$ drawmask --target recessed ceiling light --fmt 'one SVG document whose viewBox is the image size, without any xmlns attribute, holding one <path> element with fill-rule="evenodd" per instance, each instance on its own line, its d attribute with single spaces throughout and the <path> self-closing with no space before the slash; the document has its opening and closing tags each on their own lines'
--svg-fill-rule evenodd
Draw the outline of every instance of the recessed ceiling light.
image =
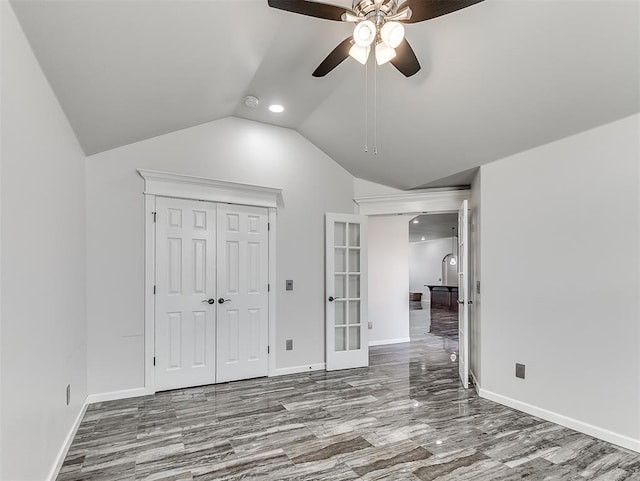
<svg viewBox="0 0 640 481">
<path fill-rule="evenodd" d="M 424 236 L 422 236 L 421 239 L 423 241 L 425 241 L 426 240 Z"/>
<path fill-rule="evenodd" d="M 269 105 L 269 110 L 274 113 L 281 113 L 284 111 L 284 107 L 282 105 L 274 104 L 270 106 Z"/>
<path fill-rule="evenodd" d="M 418 224 L 419 222 L 419 220 L 417 219 L 415 219 L 411 222 L 414 224 Z"/>
<path fill-rule="evenodd" d="M 256 96 L 250 95 L 246 97 L 245 96 L 244 103 L 245 105 L 250 108 L 256 108 L 259 104 L 259 100 Z"/>
</svg>

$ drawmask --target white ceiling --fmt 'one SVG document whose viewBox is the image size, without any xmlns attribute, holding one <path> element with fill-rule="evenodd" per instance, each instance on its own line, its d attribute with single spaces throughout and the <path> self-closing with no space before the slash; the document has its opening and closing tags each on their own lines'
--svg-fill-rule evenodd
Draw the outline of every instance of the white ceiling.
<svg viewBox="0 0 640 481">
<path fill-rule="evenodd" d="M 640 69 L 639 2 L 635 0 L 490 0 L 443 17 L 407 26 L 407 36 L 424 68 L 407 80 L 389 64 L 377 69 L 377 103 L 373 93 L 374 66 L 369 65 L 369 97 L 365 99 L 365 68 L 350 58 L 324 78 L 313 78 L 310 73 L 337 44 L 350 35 L 351 25 L 307 17 L 269 8 L 264 0 L 13 0 L 14 9 L 87 155 L 232 115 L 295 129 L 357 177 L 403 189 L 468 183 L 473 167 L 636 113 L 640 110 Z M 248 93 L 261 98 L 260 108 L 251 110 L 242 103 Z M 266 110 L 267 104 L 280 102 L 288 109 L 278 117 Z M 334 4 L 351 7 L 349 0 L 334 0 Z M 363 151 L 367 131 L 369 152 Z"/>
<path fill-rule="evenodd" d="M 457 236 L 458 218 L 458 213 L 448 213 L 444 214 L 425 214 L 416 216 L 409 221 L 409 242 L 429 241 Z"/>
</svg>

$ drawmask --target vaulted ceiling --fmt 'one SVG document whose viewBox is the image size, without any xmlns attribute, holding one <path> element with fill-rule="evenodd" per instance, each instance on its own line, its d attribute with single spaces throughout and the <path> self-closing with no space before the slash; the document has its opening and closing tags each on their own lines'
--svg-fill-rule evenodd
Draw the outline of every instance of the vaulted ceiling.
<svg viewBox="0 0 640 481">
<path fill-rule="evenodd" d="M 357 177 L 403 189 L 467 183 L 474 167 L 633 114 L 640 111 L 640 61 L 639 4 L 637 0 L 490 0 L 427 22 L 408 25 L 406 34 L 423 66 L 421 72 L 407 79 L 390 65 L 366 68 L 349 58 L 325 78 L 313 78 L 311 72 L 337 44 L 351 34 L 352 24 L 322 20 L 271 9 L 263 0 L 15 0 L 11 1 L 28 38 L 87 155 L 228 116 L 235 116 L 298 130 L 304 136 Z M 245 106 L 242 99 L 249 94 L 259 97 L 261 103 L 255 110 Z M 265 108 L 273 102 L 285 105 L 285 112 L 276 116 Z M 350 0 L 333 0 L 334 4 L 351 8 Z"/>
</svg>

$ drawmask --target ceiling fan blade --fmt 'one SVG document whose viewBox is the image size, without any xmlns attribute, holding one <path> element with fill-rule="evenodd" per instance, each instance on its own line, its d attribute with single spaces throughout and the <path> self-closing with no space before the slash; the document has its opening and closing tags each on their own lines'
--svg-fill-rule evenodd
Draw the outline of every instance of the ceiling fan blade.
<svg viewBox="0 0 640 481">
<path fill-rule="evenodd" d="M 398 9 L 400 11 L 409 6 L 413 12 L 410 19 L 405 21 L 407 23 L 415 23 L 427 20 L 451 13 L 473 5 L 485 0 L 407 0 L 402 3 Z"/>
<path fill-rule="evenodd" d="M 396 56 L 389 61 L 406 77 L 410 77 L 419 71 L 421 68 L 420 64 L 412 48 L 405 38 L 402 43 L 396 48 Z"/>
<path fill-rule="evenodd" d="M 346 11 L 355 15 L 355 13 L 348 9 L 333 5 L 304 0 L 268 0 L 268 5 L 271 7 L 282 10 L 323 19 L 342 21 L 342 16 Z"/>
<path fill-rule="evenodd" d="M 347 58 L 352 45 L 352 37 L 348 37 L 335 48 L 322 62 L 312 74 L 315 77 L 322 77 L 326 75 L 335 68 Z"/>
</svg>

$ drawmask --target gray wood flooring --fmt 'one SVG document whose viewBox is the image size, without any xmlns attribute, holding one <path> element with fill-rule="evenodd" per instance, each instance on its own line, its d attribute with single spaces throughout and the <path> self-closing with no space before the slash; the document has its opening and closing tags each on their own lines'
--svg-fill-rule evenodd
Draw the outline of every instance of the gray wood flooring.
<svg viewBox="0 0 640 481">
<path fill-rule="evenodd" d="M 640 480 L 640 455 L 478 397 L 473 389 L 462 390 L 457 378 L 457 364 L 449 358 L 458 347 L 449 312 L 435 312 L 429 327 L 424 311 L 412 311 L 412 343 L 370 348 L 370 367 L 342 372 L 317 372 L 215 385 L 161 393 L 147 397 L 90 405 L 63 465 L 58 481 L 94 481 L 155 480 L 159 481 L 216 480 L 389 480 L 394 481 L 481 480 Z"/>
</svg>

